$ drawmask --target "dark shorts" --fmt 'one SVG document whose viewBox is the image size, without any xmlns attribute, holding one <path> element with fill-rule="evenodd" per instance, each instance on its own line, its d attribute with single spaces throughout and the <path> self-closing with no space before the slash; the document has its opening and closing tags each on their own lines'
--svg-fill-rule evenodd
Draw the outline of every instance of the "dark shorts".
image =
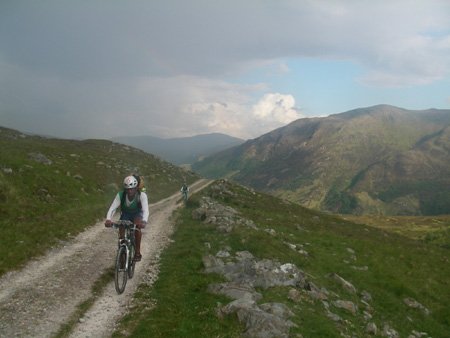
<svg viewBox="0 0 450 338">
<path fill-rule="evenodd" d="M 141 212 L 133 213 L 122 213 L 120 219 L 121 220 L 126 220 L 130 221 L 134 223 L 135 218 L 139 217 L 140 218 L 142 219 L 143 215 L 143 211 L 139 211 Z"/>
</svg>

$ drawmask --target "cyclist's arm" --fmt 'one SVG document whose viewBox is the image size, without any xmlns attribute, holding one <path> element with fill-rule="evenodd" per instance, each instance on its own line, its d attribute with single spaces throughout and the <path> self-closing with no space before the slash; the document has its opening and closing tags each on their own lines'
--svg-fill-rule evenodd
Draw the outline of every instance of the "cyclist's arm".
<svg viewBox="0 0 450 338">
<path fill-rule="evenodd" d="M 145 192 L 141 192 L 141 202 L 142 206 L 143 214 L 142 220 L 146 222 L 148 222 L 149 213 L 148 202 L 148 197 L 146 193 Z"/>
<path fill-rule="evenodd" d="M 112 203 L 107 213 L 106 220 L 111 220 L 114 215 L 116 211 L 120 206 L 120 197 L 119 193 L 118 193 Z"/>
</svg>

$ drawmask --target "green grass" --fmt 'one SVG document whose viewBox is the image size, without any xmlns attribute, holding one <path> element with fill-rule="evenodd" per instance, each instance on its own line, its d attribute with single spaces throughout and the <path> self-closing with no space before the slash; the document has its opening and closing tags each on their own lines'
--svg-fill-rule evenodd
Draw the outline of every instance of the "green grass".
<svg viewBox="0 0 450 338">
<path fill-rule="evenodd" d="M 142 285 L 135 299 L 136 303 L 152 301 L 152 307 L 146 310 L 138 306 L 122 325 L 130 336 L 149 337 L 236 337 L 245 331 L 239 324 L 235 315 L 221 319 L 216 316 L 217 303 L 226 304 L 232 300 L 206 293 L 207 284 L 224 282 L 224 276 L 204 274 L 201 258 L 206 253 L 214 254 L 225 246 L 230 246 L 232 257 L 238 251 L 248 250 L 259 259 L 276 259 L 282 263 L 293 263 L 314 278 L 309 280 L 319 287 L 339 295 L 340 299 L 352 301 L 359 306 L 358 314 L 354 315 L 330 305 L 330 310 L 343 318 L 344 323 L 337 325 L 327 317 L 322 303 L 301 290 L 303 299 L 299 304 L 287 299 L 289 288 L 279 287 L 256 291 L 263 293 L 263 299 L 258 303 L 283 302 L 296 314 L 292 319 L 299 326 L 291 329 L 291 335 L 300 334 L 304 337 L 340 337 L 340 329 L 350 336 L 369 337 L 365 332 L 366 322 L 363 317 L 364 306 L 361 302 L 359 294 L 364 289 L 372 295 L 371 314 L 380 331 L 386 322 L 402 336 L 406 337 L 414 330 L 427 333 L 431 337 L 446 337 L 450 328 L 449 291 L 450 287 L 449 250 L 413 240 L 395 233 L 386 233 L 384 230 L 343 220 L 335 216 L 315 212 L 294 204 L 290 204 L 271 196 L 253 192 L 235 184 L 226 183 L 226 187 L 232 194 L 214 195 L 212 188 L 203 193 L 217 196 L 222 203 L 241 211 L 240 217 L 254 221 L 258 229 L 275 229 L 275 236 L 243 226 L 235 227 L 229 235 L 218 232 L 212 224 L 191 220 L 191 211 L 200 204 L 193 202 L 201 196 L 191 196 L 191 205 L 180 212 L 172 245 L 162 254 L 159 278 L 152 287 Z M 358 290 L 357 295 L 345 290 L 333 279 L 324 277 L 330 273 L 336 273 L 354 285 Z M 408 308 L 402 299 L 412 297 L 431 311 L 426 316 L 422 310 Z M 306 257 L 289 248 L 285 243 L 301 244 L 310 255 Z M 361 267 L 368 266 L 368 271 L 354 270 L 352 266 Z M 211 244 L 211 251 L 205 247 L 205 241 Z M 338 298 L 329 295 L 329 303 Z M 138 317 L 140 321 L 132 321 L 130 317 Z M 356 252 L 352 255 L 346 248 L 350 248 Z M 297 231 L 298 225 L 307 231 Z M 122 337 L 119 332 L 114 337 Z"/>
<path fill-rule="evenodd" d="M 138 172 L 144 179 L 150 202 L 155 202 L 178 191 L 183 182 L 191 183 L 198 179 L 197 175 L 163 161 L 138 149 L 103 140 L 88 140 L 80 141 L 44 138 L 36 136 L 26 136 L 17 131 L 0 127 L 0 169 L 0 231 L 0 276 L 11 270 L 18 269 L 31 259 L 43 254 L 51 247 L 58 245 L 62 241 L 69 240 L 88 227 L 105 218 L 109 206 L 122 183 L 124 177 L 132 172 Z M 37 162 L 29 157 L 29 154 L 39 152 L 53 162 L 49 165 Z"/>
</svg>

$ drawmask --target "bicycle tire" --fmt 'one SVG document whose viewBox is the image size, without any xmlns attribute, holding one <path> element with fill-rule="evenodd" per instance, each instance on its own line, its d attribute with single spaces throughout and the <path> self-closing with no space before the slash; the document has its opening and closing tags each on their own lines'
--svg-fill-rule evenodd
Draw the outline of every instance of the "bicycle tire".
<svg viewBox="0 0 450 338">
<path fill-rule="evenodd" d="M 131 243 L 130 247 L 128 263 L 128 278 L 131 279 L 133 278 L 135 269 L 136 262 L 134 261 L 135 251 L 135 246 L 134 239 Z"/>
<path fill-rule="evenodd" d="M 126 267 L 127 252 L 125 246 L 121 246 L 117 253 L 116 259 L 115 270 L 115 284 L 116 292 L 119 294 L 123 293 L 125 289 L 126 284 L 128 275 Z"/>
</svg>

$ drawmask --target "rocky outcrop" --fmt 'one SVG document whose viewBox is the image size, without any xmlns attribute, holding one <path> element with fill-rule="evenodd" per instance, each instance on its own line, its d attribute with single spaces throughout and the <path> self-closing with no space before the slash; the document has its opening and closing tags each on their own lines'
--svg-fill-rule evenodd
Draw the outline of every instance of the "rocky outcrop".
<svg viewBox="0 0 450 338">
<path fill-rule="evenodd" d="M 294 264 L 282 264 L 278 262 L 269 260 L 260 260 L 258 261 L 251 258 L 245 258 L 235 263 L 231 262 L 225 264 L 220 260 L 216 260 L 217 265 L 206 270 L 207 273 L 214 272 L 222 274 L 230 281 L 241 284 L 245 284 L 263 288 L 265 290 L 276 285 L 283 286 L 298 286 L 304 288 L 307 284 L 303 275 L 299 269 Z M 212 259 L 208 256 L 204 258 L 209 264 Z"/>
</svg>

